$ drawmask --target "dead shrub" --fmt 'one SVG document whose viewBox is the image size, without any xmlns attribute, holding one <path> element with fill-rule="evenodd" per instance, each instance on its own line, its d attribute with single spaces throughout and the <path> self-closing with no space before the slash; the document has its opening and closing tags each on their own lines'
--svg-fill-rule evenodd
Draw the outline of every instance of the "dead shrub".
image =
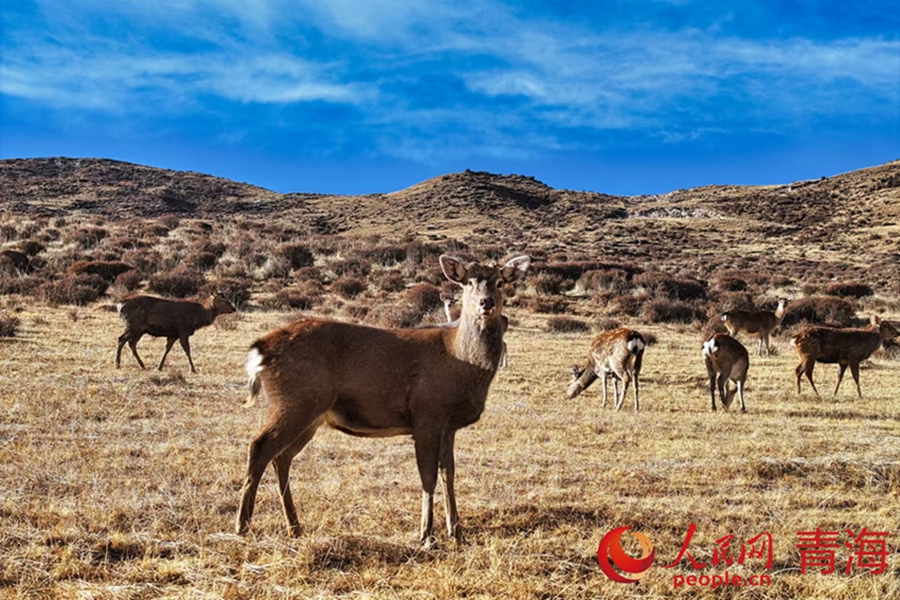
<svg viewBox="0 0 900 600">
<path fill-rule="evenodd" d="M 113 282 L 119 275 L 134 270 L 132 266 L 123 262 L 115 261 L 77 261 L 69 266 L 66 273 L 71 276 L 75 276 L 85 274 L 92 275 L 96 275 L 108 283 Z"/>
<path fill-rule="evenodd" d="M 691 303 L 680 300 L 672 300 L 664 298 L 658 298 L 650 301 L 644 305 L 641 311 L 641 317 L 648 322 L 653 323 L 690 323 L 696 321 L 701 321 L 706 319 L 705 311 L 702 310 L 695 305 Z"/>
<path fill-rule="evenodd" d="M 527 280 L 529 283 L 539 294 L 550 295 L 557 295 L 562 291 L 565 281 L 560 274 L 544 272 L 540 272 Z"/>
<path fill-rule="evenodd" d="M 786 308 L 781 327 L 786 328 L 802 322 L 814 324 L 834 324 L 844 327 L 853 326 L 856 308 L 855 304 L 843 298 L 832 296 L 809 296 L 792 301 Z"/>
<path fill-rule="evenodd" d="M 616 329 L 622 326 L 620 321 L 614 318 L 608 317 L 604 317 L 597 319 L 594 323 L 594 330 L 598 332 L 609 331 Z"/>
<path fill-rule="evenodd" d="M 46 248 L 43 243 L 33 240 L 25 240 L 18 245 L 21 252 L 31 258 L 43 252 Z"/>
<path fill-rule="evenodd" d="M 349 259 L 332 262 L 327 266 L 339 277 L 367 277 L 371 271 L 372 266 L 371 261 L 357 257 L 347 258 Z"/>
<path fill-rule="evenodd" d="M 10 314 L 3 312 L 5 313 L 0 313 L 0 337 L 7 337 L 5 338 L 13 337 L 17 334 L 21 323 L 20 319 L 15 314 Z"/>
<path fill-rule="evenodd" d="M 420 324 L 425 316 L 423 312 L 412 306 L 401 304 L 379 304 L 372 308 L 368 313 L 365 320 L 368 323 L 379 327 L 392 328 L 407 328 L 414 327 Z"/>
<path fill-rule="evenodd" d="M 428 283 L 420 283 L 408 289 L 404 295 L 407 301 L 415 308 L 422 312 L 428 312 L 443 306 L 443 302 L 441 298 L 441 288 Z"/>
<path fill-rule="evenodd" d="M 388 267 L 403 263 L 407 257 L 407 247 L 403 245 L 389 244 L 360 249 L 357 254 L 360 258 L 381 266 Z"/>
<path fill-rule="evenodd" d="M 198 271 L 186 268 L 178 268 L 170 272 L 157 274 L 151 277 L 147 286 L 150 291 L 160 295 L 178 298 L 184 298 L 198 294 L 202 287 L 207 283 L 204 275 Z"/>
<path fill-rule="evenodd" d="M 582 320 L 565 316 L 553 317 L 548 320 L 546 325 L 547 331 L 555 333 L 577 333 L 590 331 L 590 325 Z"/>
<path fill-rule="evenodd" d="M 99 227 L 82 227 L 71 232 L 64 237 L 64 241 L 71 243 L 78 243 L 82 249 L 90 249 L 95 247 L 104 239 L 108 236 L 108 232 L 105 228 Z"/>
<path fill-rule="evenodd" d="M 218 256 L 210 252 L 199 251 L 190 253 L 186 256 L 183 261 L 185 265 L 198 271 L 204 272 L 213 269 L 216 265 L 218 261 Z"/>
<path fill-rule="evenodd" d="M 726 292 L 743 292 L 749 290 L 749 285 L 746 280 L 735 276 L 721 276 L 717 282 L 717 287 Z"/>
<path fill-rule="evenodd" d="M 566 312 L 568 305 L 566 301 L 560 298 L 536 297 L 531 297 L 526 306 L 532 311 L 536 313 L 549 314 L 558 314 Z"/>
<path fill-rule="evenodd" d="M 639 295 L 625 294 L 612 299 L 610 305 L 614 314 L 621 314 L 632 317 L 636 317 L 641 311 L 643 307 L 649 300 L 648 296 L 644 295 Z"/>
<path fill-rule="evenodd" d="M 138 289 L 140 286 L 142 279 L 141 275 L 135 270 L 131 270 L 117 276 L 113 283 L 113 286 L 125 292 L 132 292 Z"/>
<path fill-rule="evenodd" d="M 405 287 L 407 279 L 400 271 L 381 271 L 372 276 L 373 283 L 381 290 L 387 292 L 397 292 L 402 291 Z"/>
<path fill-rule="evenodd" d="M 636 275 L 632 282 L 637 286 L 641 286 L 647 289 L 652 297 L 680 301 L 706 300 L 707 296 L 706 284 L 696 280 L 674 278 L 660 272 L 649 272 Z"/>
<path fill-rule="evenodd" d="M 251 297 L 252 281 L 247 279 L 231 278 L 224 278 L 215 281 L 211 286 L 215 291 L 224 297 L 238 310 L 243 310 L 247 305 Z"/>
<path fill-rule="evenodd" d="M 289 242 L 279 245 L 275 250 L 275 255 L 284 258 L 290 266 L 290 270 L 297 270 L 306 267 L 311 267 L 314 263 L 314 255 L 307 244 L 296 242 Z"/>
<path fill-rule="evenodd" d="M 825 295 L 847 298 L 848 297 L 857 298 L 857 299 L 873 295 L 874 291 L 869 285 L 859 282 L 850 282 L 844 283 L 838 282 L 827 285 L 824 290 Z"/>
<path fill-rule="evenodd" d="M 367 289 L 367 285 L 364 279 L 354 277 L 345 276 L 337 278 L 331 285 L 331 290 L 344 298 L 351 299 L 355 298 Z"/>
<path fill-rule="evenodd" d="M 585 272 L 578 280 L 576 284 L 576 288 L 585 292 L 599 292 L 603 291 L 619 293 L 624 293 L 631 289 L 631 285 L 628 274 L 625 270 L 616 268 L 617 269 L 598 269 Z"/>
<path fill-rule="evenodd" d="M 39 294 L 43 301 L 51 306 L 70 305 L 86 305 L 98 299 L 102 293 L 98 287 L 107 285 L 98 275 L 80 275 L 78 276 L 69 276 L 61 280 L 46 283 L 40 287 Z"/>
</svg>

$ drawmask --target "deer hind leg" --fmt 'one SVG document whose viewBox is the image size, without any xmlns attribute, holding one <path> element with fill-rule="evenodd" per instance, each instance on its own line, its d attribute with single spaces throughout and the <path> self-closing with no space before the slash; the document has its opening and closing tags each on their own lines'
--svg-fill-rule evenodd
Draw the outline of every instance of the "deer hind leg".
<svg viewBox="0 0 900 600">
<path fill-rule="evenodd" d="M 190 367 L 192 373 L 196 374 L 196 370 L 193 363 L 190 350 L 189 337 L 188 335 L 184 335 L 179 338 L 182 347 L 188 359 Z"/>
<path fill-rule="evenodd" d="M 441 447 L 441 433 L 432 429 L 413 432 L 417 465 L 423 489 L 421 522 L 420 529 L 420 543 L 426 548 L 431 548 L 436 541 L 433 535 L 434 513 L 434 494 L 437 481 L 439 460 Z"/>
<path fill-rule="evenodd" d="M 833 395 L 836 397 L 840 385 L 845 372 L 848 365 L 846 364 L 839 364 L 839 371 L 836 386 Z"/>
<path fill-rule="evenodd" d="M 455 470 L 454 449 L 455 431 L 450 431 L 444 437 L 441 444 L 439 467 L 439 473 L 441 478 L 448 536 L 461 542 L 462 538 L 456 501 L 454 484 Z"/>
<path fill-rule="evenodd" d="M 141 369 L 143 370 L 146 368 L 137 351 L 137 344 L 143 335 L 138 335 L 136 336 L 132 336 L 128 341 L 129 346 L 133 355 L 137 361 Z"/>
<path fill-rule="evenodd" d="M 746 411 L 744 396 L 744 390 L 745 384 L 744 380 L 737 380 L 737 391 L 740 403 L 742 413 L 745 413 Z"/>
<path fill-rule="evenodd" d="M 607 382 L 608 374 L 605 370 L 600 374 L 602 381 L 602 392 L 603 398 L 601 407 L 605 408 L 607 404 Z"/>
<path fill-rule="evenodd" d="M 762 357 L 763 336 L 761 334 L 758 339 L 758 357 Z"/>
<path fill-rule="evenodd" d="M 259 483 L 267 465 L 280 455 L 293 448 L 310 429 L 315 430 L 314 424 L 322 419 L 321 415 L 302 415 L 295 413 L 280 412 L 272 414 L 263 430 L 249 446 L 247 474 L 242 488 L 241 501 L 237 516 L 236 530 L 239 535 L 247 532 L 253 514 L 256 495 Z M 279 471 L 279 480 L 284 468 L 276 465 L 276 471 Z M 285 469 L 282 474 L 288 475 Z"/>
<path fill-rule="evenodd" d="M 639 375 L 636 371 L 633 373 L 634 395 L 634 411 L 638 413 L 639 407 Z"/>
<path fill-rule="evenodd" d="M 129 340 L 129 332 L 125 331 L 118 339 L 117 349 L 115 362 L 115 366 L 117 369 L 120 368 L 121 358 L 121 354 L 123 349 L 125 345 Z"/>
<path fill-rule="evenodd" d="M 279 492 L 289 532 L 292 537 L 300 537 L 300 527 L 289 485 L 289 471 L 293 458 L 309 443 L 325 419 L 320 418 L 306 429 L 300 436 L 278 455 L 273 459 L 272 463 L 278 479 Z"/>
<path fill-rule="evenodd" d="M 813 389 L 817 397 L 821 398 L 821 397 L 815 385 L 812 377 L 815 364 L 815 361 L 811 360 L 803 365 L 803 371 L 805 375 Z M 799 389 L 799 382 L 798 386 Z"/>
<path fill-rule="evenodd" d="M 768 333 L 764 334 L 763 334 L 761 342 L 762 341 L 763 341 L 765 345 L 766 353 L 766 358 L 770 358 L 770 343 L 769 334 Z"/>
<path fill-rule="evenodd" d="M 716 411 L 716 401 L 715 397 L 716 381 L 716 374 L 710 358 L 706 357 L 705 360 L 708 376 L 710 397 L 711 397 L 711 407 L 713 411 Z"/>
<path fill-rule="evenodd" d="M 728 409 L 733 399 L 734 393 L 728 391 L 728 375 L 724 373 L 719 373 L 717 379 L 716 384 L 723 408 Z"/>
<path fill-rule="evenodd" d="M 620 410 L 624 402 L 624 399 L 627 393 L 631 378 L 631 373 L 625 370 L 622 375 L 623 386 L 621 396 L 618 393 L 618 389 L 616 389 L 616 405 L 615 410 Z"/>
<path fill-rule="evenodd" d="M 158 366 L 158 370 L 162 371 L 164 364 L 165 360 L 167 356 L 174 344 L 177 339 L 176 337 L 168 337 L 167 340 L 165 349 Z"/>
<path fill-rule="evenodd" d="M 857 389 L 858 393 L 858 396 L 861 400 L 862 396 L 859 381 L 859 363 L 850 363 L 851 373 L 856 384 Z"/>
</svg>

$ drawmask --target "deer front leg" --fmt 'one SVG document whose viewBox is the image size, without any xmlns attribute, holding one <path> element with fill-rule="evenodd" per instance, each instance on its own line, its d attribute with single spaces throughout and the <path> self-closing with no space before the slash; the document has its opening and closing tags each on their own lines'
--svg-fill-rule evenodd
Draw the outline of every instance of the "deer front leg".
<svg viewBox="0 0 900 600">
<path fill-rule="evenodd" d="M 454 451 L 455 431 L 451 431 L 444 436 L 441 446 L 439 469 L 441 477 L 444 499 L 445 513 L 448 532 L 449 537 L 456 539 L 458 543 L 462 541 L 461 530 L 459 524 L 459 519 L 455 497 L 454 481 L 455 471 Z"/>
<path fill-rule="evenodd" d="M 420 542 L 424 548 L 429 549 L 434 546 L 435 540 L 433 534 L 434 512 L 434 493 L 437 481 L 441 437 L 439 432 L 431 431 L 414 432 L 416 460 L 423 490 L 421 523 L 420 528 Z"/>
</svg>

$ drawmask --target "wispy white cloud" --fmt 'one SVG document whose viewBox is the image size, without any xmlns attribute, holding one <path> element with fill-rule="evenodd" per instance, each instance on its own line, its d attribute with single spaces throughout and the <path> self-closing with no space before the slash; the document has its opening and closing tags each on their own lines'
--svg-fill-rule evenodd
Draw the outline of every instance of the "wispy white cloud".
<svg viewBox="0 0 900 600">
<path fill-rule="evenodd" d="M 453 152 L 516 154 L 584 144 L 583 136 L 567 136 L 566 131 L 633 131 L 670 141 L 687 140 L 737 129 L 788 128 L 803 120 L 797 116 L 826 118 L 864 112 L 875 106 L 900 106 L 900 41 L 873 36 L 839 39 L 785 38 L 748 38 L 722 32 L 719 27 L 668 29 L 648 23 L 638 27 L 533 15 L 496 0 L 256 0 L 121 0 L 113 5 L 104 0 L 39 0 L 46 19 L 44 31 L 13 31 L 1 45 L 0 93 L 53 106 L 123 114 L 153 110 L 182 114 L 205 110 L 208 97 L 240 103 L 286 106 L 316 101 L 356 107 L 354 127 L 376 140 L 372 143 L 386 153 L 425 157 Z M 422 107 L 426 76 L 462 81 L 462 89 Z M 114 39 L 90 22 L 115 17 L 131 34 Z M 657 0 L 678 5 L 682 0 Z"/>
</svg>

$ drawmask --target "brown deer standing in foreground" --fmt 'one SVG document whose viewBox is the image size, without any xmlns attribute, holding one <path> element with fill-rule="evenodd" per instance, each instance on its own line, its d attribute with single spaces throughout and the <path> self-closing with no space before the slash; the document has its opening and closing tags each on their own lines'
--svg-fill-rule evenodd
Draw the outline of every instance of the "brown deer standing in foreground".
<svg viewBox="0 0 900 600">
<path fill-rule="evenodd" d="M 820 396 L 812 378 L 815 362 L 839 364 L 838 380 L 834 392 L 836 396 L 847 366 L 849 366 L 858 391 L 858 396 L 862 398 L 859 382 L 859 364 L 870 357 L 882 344 L 884 340 L 896 338 L 898 334 L 897 328 L 873 314 L 870 325 L 864 328 L 846 328 L 840 329 L 813 326 L 805 328 L 792 339 L 792 344 L 801 362 L 795 369 L 798 394 L 800 393 L 801 376 L 805 374 L 817 396 Z"/>
<path fill-rule="evenodd" d="M 709 379 L 709 388 L 712 406 L 712 411 L 716 410 L 715 392 L 719 391 L 720 399 L 724 408 L 729 408 L 734 398 L 736 392 L 739 396 L 741 412 L 746 412 L 744 392 L 749 364 L 749 355 L 745 347 L 734 338 L 724 333 L 717 333 L 712 335 L 704 342 L 702 352 L 705 362 Z M 729 380 L 736 384 L 736 388 L 727 390 Z"/>
<path fill-rule="evenodd" d="M 217 294 L 202 303 L 184 300 L 174 300 L 142 295 L 132 296 L 117 304 L 119 316 L 126 322 L 125 332 L 119 337 L 116 358 L 116 368 L 120 367 L 122 349 L 127 342 L 141 369 L 146 368 L 138 354 L 136 346 L 141 337 L 146 334 L 156 337 L 167 337 L 166 347 L 157 369 L 162 370 L 166 357 L 177 339 L 188 357 L 191 373 L 197 373 L 190 354 L 189 337 L 198 329 L 212 324 L 218 315 L 236 312 L 235 308 L 221 296 Z"/>
<path fill-rule="evenodd" d="M 620 328 L 601 333 L 594 338 L 585 367 L 579 368 L 576 364 L 572 368 L 573 380 L 567 388 L 567 399 L 573 399 L 594 382 L 598 377 L 602 377 L 603 395 L 603 408 L 607 402 L 607 377 L 611 375 L 613 380 L 615 399 L 615 410 L 619 410 L 623 403 L 630 381 L 634 380 L 634 412 L 639 410 L 639 376 L 642 364 L 642 357 L 646 343 L 644 338 L 639 332 L 626 328 Z M 620 397 L 618 383 L 619 379 L 625 382 Z"/>
<path fill-rule="evenodd" d="M 456 431 L 477 421 L 482 413 L 489 388 L 501 359 L 503 339 L 501 283 L 522 279 L 531 261 L 526 255 L 510 260 L 503 268 L 475 263 L 467 264 L 444 254 L 439 261 L 445 277 L 463 288 L 461 318 L 452 324 L 411 329 L 383 329 L 320 319 L 303 319 L 260 338 L 250 348 L 247 365 L 250 404 L 264 391 L 268 401 L 266 422 L 261 432 L 249 446 L 248 467 L 236 523 L 238 534 L 248 531 L 258 486 L 267 464 L 273 463 L 290 534 L 299 535 L 300 527 L 289 487 L 289 471 L 292 460 L 324 424 L 354 436 L 369 437 L 412 435 L 423 492 L 420 540 L 426 547 L 433 543 L 433 499 L 439 471 L 442 479 L 448 535 L 461 539 L 454 489 L 455 464 L 453 450 Z"/>
<path fill-rule="evenodd" d="M 762 347 L 765 343 L 767 358 L 769 354 L 769 339 L 774 330 L 779 326 L 784 316 L 786 299 L 779 299 L 776 311 L 755 311 L 735 310 L 722 314 L 722 320 L 730 335 L 734 336 L 738 333 L 744 333 L 758 338 L 758 356 L 762 357 Z"/>
</svg>

